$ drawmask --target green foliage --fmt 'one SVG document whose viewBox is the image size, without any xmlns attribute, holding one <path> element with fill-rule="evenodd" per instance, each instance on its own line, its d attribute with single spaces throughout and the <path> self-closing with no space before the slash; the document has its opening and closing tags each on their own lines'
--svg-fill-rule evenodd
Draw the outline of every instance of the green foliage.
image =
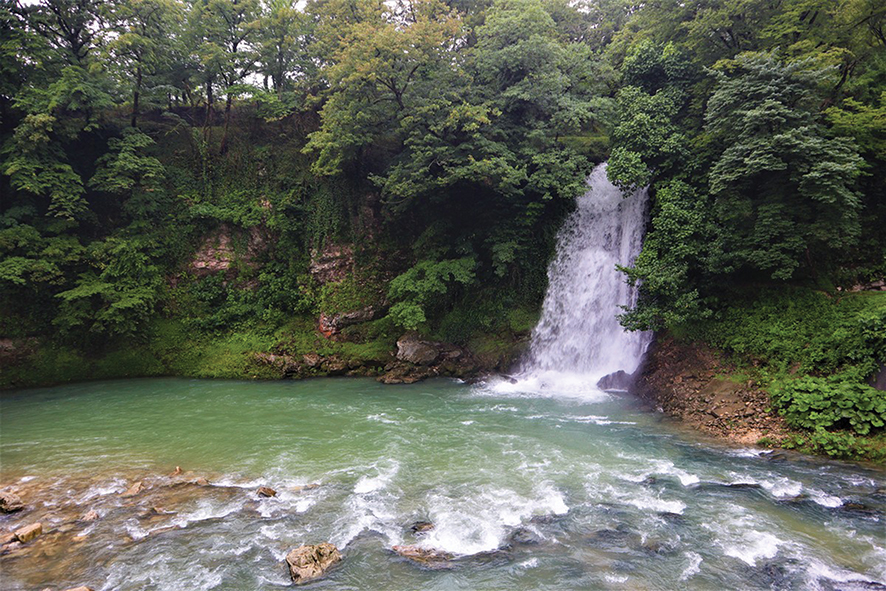
<svg viewBox="0 0 886 591">
<path fill-rule="evenodd" d="M 439 261 L 421 261 L 404 273 L 393 279 L 389 284 L 388 297 L 393 303 L 389 313 L 397 325 L 410 330 L 416 329 L 427 321 L 427 314 L 430 309 L 443 303 L 444 297 L 454 284 L 468 285 L 474 281 L 475 260 L 468 257 Z"/>
<path fill-rule="evenodd" d="M 730 76 L 721 75 L 706 112 L 706 130 L 719 153 L 710 170 L 709 182 L 718 217 L 723 225 L 724 250 L 732 255 L 732 266 L 752 268 L 779 280 L 792 277 L 799 266 L 809 258 L 826 261 L 830 251 L 852 245 L 858 238 L 860 200 L 855 185 L 863 161 L 851 143 L 845 140 L 829 138 L 825 129 L 815 121 L 814 106 L 820 99 L 815 90 L 823 73 L 809 70 L 806 63 L 785 64 L 774 54 L 741 55 L 735 62 Z"/>
<path fill-rule="evenodd" d="M 710 320 L 688 323 L 683 329 L 689 337 L 701 339 L 717 347 L 766 365 L 772 375 L 784 374 L 793 368 L 804 373 L 834 373 L 857 367 L 859 382 L 869 377 L 886 358 L 886 295 L 879 293 L 849 295 L 838 299 L 810 289 L 771 288 L 764 290 L 753 290 L 729 297 L 723 310 Z"/>
<path fill-rule="evenodd" d="M 883 461 L 886 457 L 886 448 L 882 436 L 878 438 L 857 437 L 848 432 L 831 432 L 819 427 L 813 434 L 798 434 L 790 436 L 778 445 L 787 449 L 796 449 L 808 453 L 820 455 L 826 455 L 836 459 Z"/>
<path fill-rule="evenodd" d="M 786 382 L 772 389 L 772 398 L 790 426 L 800 429 L 816 430 L 820 428 L 827 430 L 850 428 L 859 435 L 867 435 L 874 431 L 881 430 L 886 424 L 886 393 L 863 384 L 846 380 L 844 376 L 837 375 L 826 378 L 807 376 Z"/>
<path fill-rule="evenodd" d="M 155 145 L 154 140 L 136 129 L 128 128 L 123 133 L 122 138 L 114 138 L 109 141 L 108 152 L 97 161 L 97 169 L 89 184 L 97 190 L 115 194 L 132 195 L 135 191 L 151 193 L 161 190 L 165 172 L 164 167 L 156 157 L 144 155 L 145 150 Z"/>
<path fill-rule="evenodd" d="M 63 334 L 69 334 L 76 329 L 108 336 L 136 336 L 144 323 L 152 317 L 162 284 L 158 267 L 153 264 L 145 250 L 145 246 L 134 241 L 110 239 L 90 246 L 89 255 L 94 269 L 81 274 L 74 287 L 56 294 L 61 301 L 59 312 L 53 322 Z"/>
<path fill-rule="evenodd" d="M 646 40 L 636 45 L 624 60 L 622 70 L 626 85 L 617 92 L 618 124 L 612 132 L 613 147 L 607 173 L 613 183 L 626 190 L 647 186 L 657 179 L 680 176 L 689 160 L 688 139 L 675 122 L 686 101 L 685 87 L 695 75 L 690 60 L 671 43 L 661 46 Z"/>
<path fill-rule="evenodd" d="M 1 172 L 10 177 L 10 183 L 15 190 L 40 197 L 45 197 L 49 199 L 48 209 L 52 215 L 71 220 L 82 217 L 87 208 L 83 195 L 84 191 L 82 179 L 66 160 L 64 153 L 52 137 L 56 120 L 54 116 L 44 113 L 27 115 L 16 129 L 13 137 L 4 145 L 3 152 L 7 160 Z"/>
<path fill-rule="evenodd" d="M 706 286 L 710 262 L 722 255 L 720 242 L 715 224 L 710 215 L 710 203 L 691 186 L 681 181 L 671 181 L 657 191 L 650 229 L 646 236 L 642 250 L 632 267 L 623 269 L 631 283 L 639 287 L 640 304 L 621 315 L 621 323 L 630 330 L 647 330 L 675 326 L 688 320 L 705 318 L 710 315 L 709 302 L 704 301 L 697 286 Z"/>
<path fill-rule="evenodd" d="M 371 278 L 355 276 L 351 274 L 341 281 L 327 283 L 321 287 L 318 302 L 320 310 L 329 316 L 359 310 L 379 303 L 384 293 L 384 287 L 378 281 Z"/>
</svg>

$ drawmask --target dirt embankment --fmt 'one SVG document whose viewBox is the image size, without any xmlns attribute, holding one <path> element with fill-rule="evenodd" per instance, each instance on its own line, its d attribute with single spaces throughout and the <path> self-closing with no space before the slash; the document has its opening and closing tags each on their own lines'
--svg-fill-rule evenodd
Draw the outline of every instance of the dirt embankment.
<svg viewBox="0 0 886 591">
<path fill-rule="evenodd" d="M 728 379 L 736 369 L 715 351 L 699 343 L 680 343 L 670 336 L 664 335 L 659 337 L 649 350 L 645 364 L 635 385 L 636 393 L 664 412 L 703 432 L 739 443 L 753 444 L 763 437 L 778 440 L 789 432 L 783 418 L 770 408 L 769 395 L 754 381 L 738 382 Z"/>
</svg>

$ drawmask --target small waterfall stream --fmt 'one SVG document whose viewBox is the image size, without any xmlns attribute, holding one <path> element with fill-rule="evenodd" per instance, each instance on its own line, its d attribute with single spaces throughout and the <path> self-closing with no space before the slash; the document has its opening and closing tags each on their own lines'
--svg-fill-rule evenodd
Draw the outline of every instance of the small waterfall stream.
<svg viewBox="0 0 886 591">
<path fill-rule="evenodd" d="M 626 283 L 624 274 L 617 270 L 617 265 L 630 265 L 641 249 L 647 204 L 647 189 L 640 189 L 626 196 L 607 179 L 605 163 L 596 167 L 588 178 L 588 191 L 577 200 L 577 208 L 567 220 L 558 237 L 557 253 L 548 270 L 549 286 L 544 302 L 540 321 L 534 330 L 530 348 L 519 373 L 517 386 L 534 390 L 562 390 L 569 392 L 594 389 L 600 378 L 620 370 L 630 374 L 637 369 L 650 338 L 648 333 L 626 332 L 616 319 L 623 306 L 634 304 L 637 291 Z"/>
</svg>

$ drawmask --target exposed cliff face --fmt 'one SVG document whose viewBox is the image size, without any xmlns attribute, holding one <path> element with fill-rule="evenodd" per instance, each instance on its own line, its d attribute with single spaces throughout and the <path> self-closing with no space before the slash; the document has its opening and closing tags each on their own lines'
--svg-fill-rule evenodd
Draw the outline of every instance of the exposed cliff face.
<svg viewBox="0 0 886 591">
<path fill-rule="evenodd" d="M 769 395 L 752 380 L 740 383 L 726 378 L 736 370 L 715 351 L 699 343 L 679 342 L 669 335 L 660 335 L 650 348 L 634 386 L 635 393 L 653 404 L 662 411 L 704 432 L 740 443 L 753 444 L 764 436 L 777 440 L 789 432 L 783 418 L 770 408 Z"/>
</svg>

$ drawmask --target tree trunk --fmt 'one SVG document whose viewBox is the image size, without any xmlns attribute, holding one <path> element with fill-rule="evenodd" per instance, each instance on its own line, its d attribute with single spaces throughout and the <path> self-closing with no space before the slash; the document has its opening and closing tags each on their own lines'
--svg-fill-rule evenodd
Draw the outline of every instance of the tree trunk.
<svg viewBox="0 0 886 591">
<path fill-rule="evenodd" d="M 139 111 L 140 91 L 142 84 L 142 69 L 140 65 L 136 68 L 136 77 L 135 86 L 133 94 L 133 103 L 131 119 L 131 127 L 136 128 Z"/>
<path fill-rule="evenodd" d="M 222 156 L 226 153 L 228 148 L 227 141 L 228 143 L 228 134 L 231 114 L 232 100 L 232 94 L 229 92 L 226 99 L 225 112 L 224 129 L 219 152 Z"/>
<path fill-rule="evenodd" d="M 204 143 L 208 149 L 211 127 L 213 111 L 213 104 L 214 100 L 211 80 L 206 81 L 206 87 L 207 101 L 205 117 L 203 129 L 204 137 Z"/>
</svg>

